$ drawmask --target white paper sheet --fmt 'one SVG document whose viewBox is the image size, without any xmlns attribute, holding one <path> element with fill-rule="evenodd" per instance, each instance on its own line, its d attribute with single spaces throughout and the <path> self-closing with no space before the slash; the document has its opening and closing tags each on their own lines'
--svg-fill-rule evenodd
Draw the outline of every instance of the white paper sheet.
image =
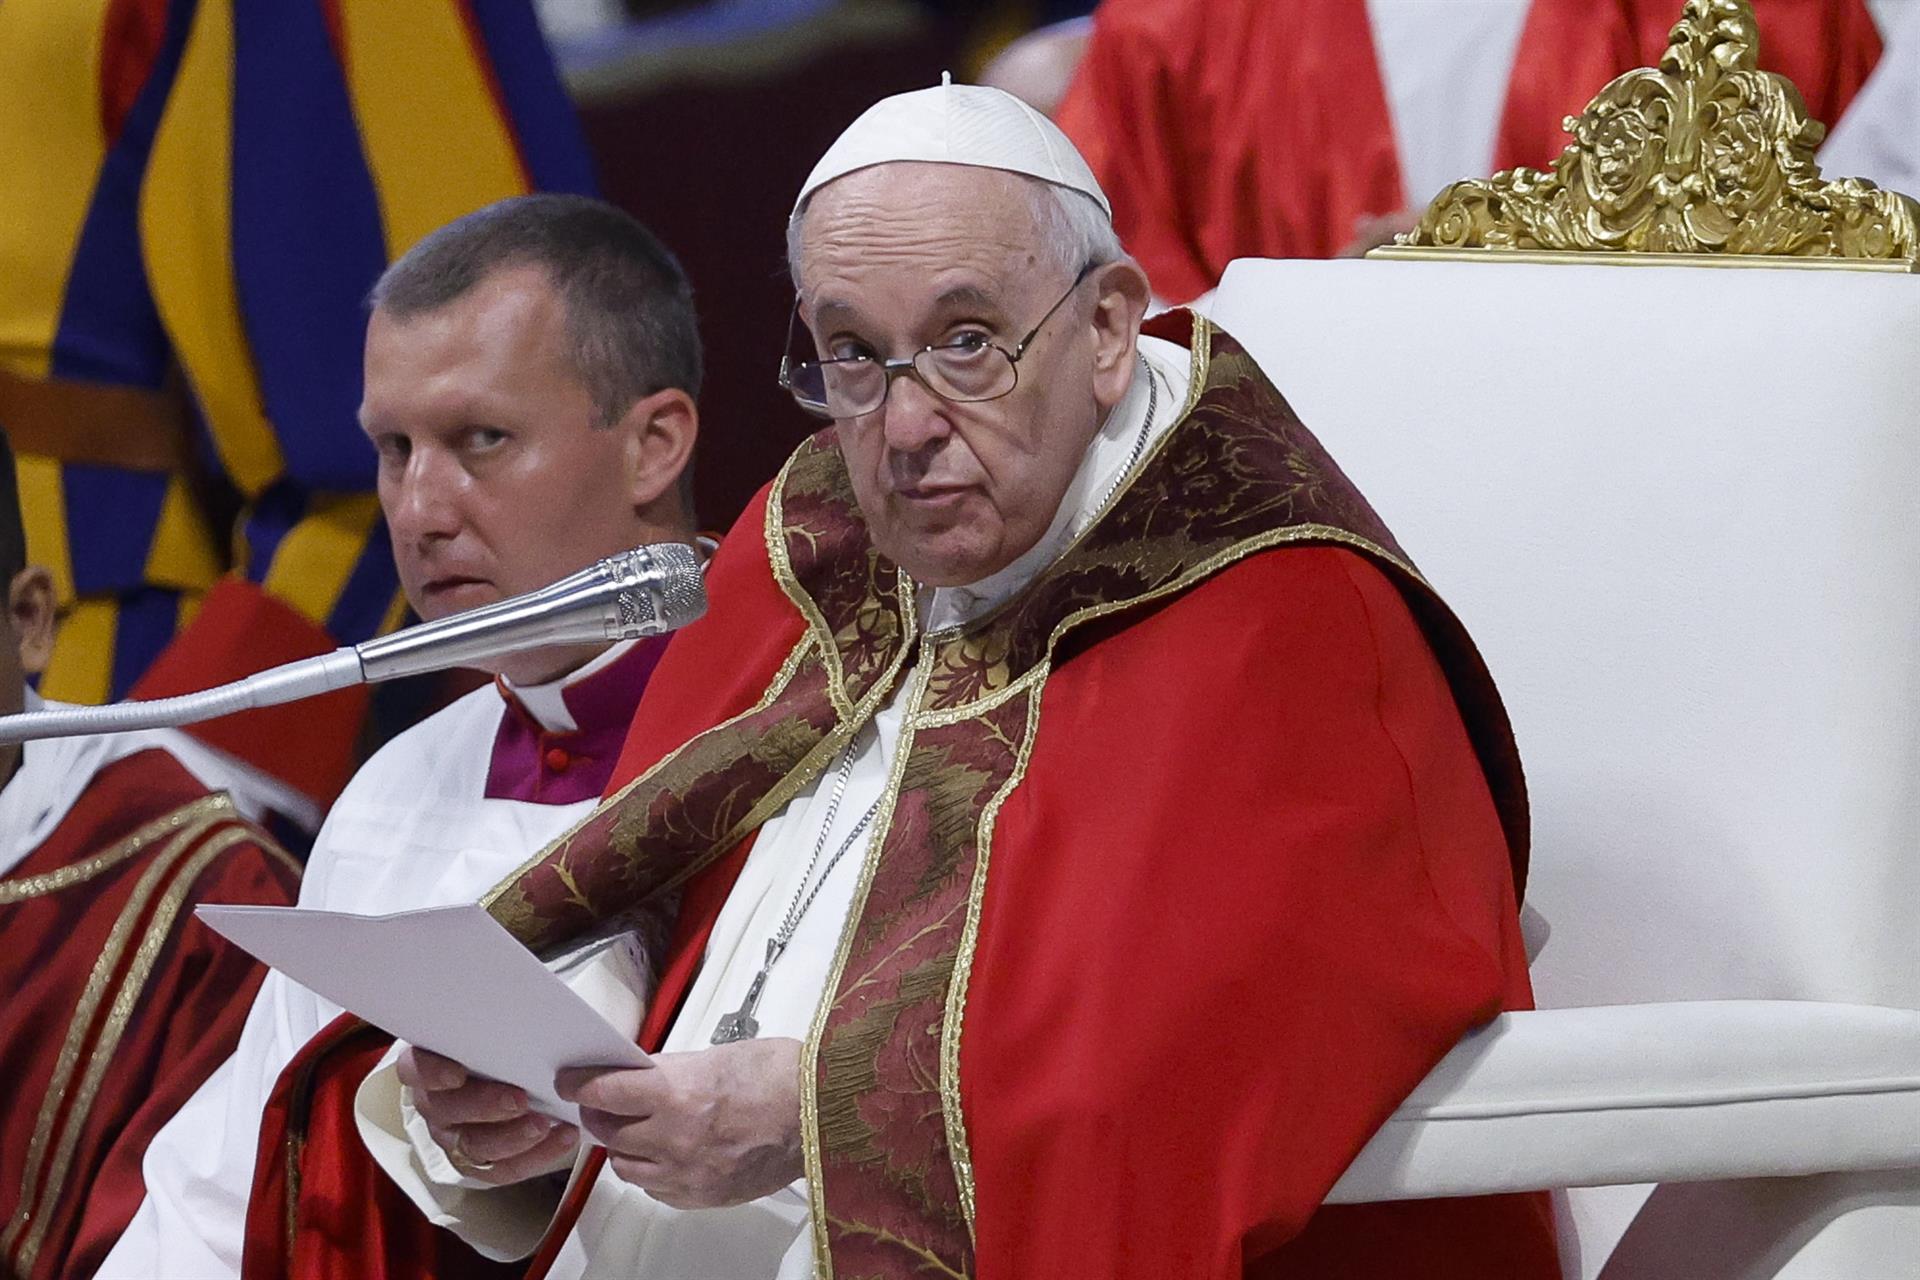
<svg viewBox="0 0 1920 1280">
<path fill-rule="evenodd" d="M 195 912 L 206 924 L 275 969 L 399 1039 L 459 1061 L 473 1072 L 522 1087 L 536 1109 L 577 1124 L 579 1111 L 554 1093 L 555 1074 L 571 1067 L 645 1067 L 651 1059 L 522 946 L 478 905 L 467 904 L 377 916 L 265 906 L 200 906 Z"/>
</svg>

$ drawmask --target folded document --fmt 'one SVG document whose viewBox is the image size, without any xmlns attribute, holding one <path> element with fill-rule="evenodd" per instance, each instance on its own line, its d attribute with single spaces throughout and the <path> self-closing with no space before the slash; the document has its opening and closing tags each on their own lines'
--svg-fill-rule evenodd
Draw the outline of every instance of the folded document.
<svg viewBox="0 0 1920 1280">
<path fill-rule="evenodd" d="M 209 926 L 286 976 L 398 1038 L 460 1062 L 473 1072 L 522 1087 L 537 1110 L 578 1123 L 577 1108 L 559 1099 L 553 1088 L 557 1072 L 572 1067 L 645 1067 L 650 1058 L 511 936 L 480 905 L 466 904 L 377 916 L 265 906 L 200 906 L 196 914 Z"/>
</svg>

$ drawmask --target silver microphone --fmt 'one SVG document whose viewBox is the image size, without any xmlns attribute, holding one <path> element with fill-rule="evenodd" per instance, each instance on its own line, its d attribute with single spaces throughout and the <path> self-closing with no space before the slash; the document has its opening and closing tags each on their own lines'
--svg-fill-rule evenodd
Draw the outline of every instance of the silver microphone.
<svg viewBox="0 0 1920 1280">
<path fill-rule="evenodd" d="M 100 706 L 55 708 L 0 717 L 0 743 L 177 726 L 313 696 L 354 685 L 466 666 L 527 649 L 615 641 L 667 633 L 697 620 L 707 609 L 700 556 L 691 545 L 661 542 L 618 554 L 543 588 L 193 694 Z"/>
</svg>

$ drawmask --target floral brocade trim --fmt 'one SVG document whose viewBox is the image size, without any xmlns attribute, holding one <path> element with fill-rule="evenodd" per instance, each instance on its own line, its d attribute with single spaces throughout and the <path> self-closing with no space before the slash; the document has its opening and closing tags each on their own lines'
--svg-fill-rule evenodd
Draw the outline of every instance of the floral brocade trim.
<svg viewBox="0 0 1920 1280">
<path fill-rule="evenodd" d="M 525 875 L 556 857 L 572 842 L 591 838 L 594 827 L 611 823 L 612 812 L 643 787 L 651 783 L 690 746 L 691 742 L 662 758 L 629 783 L 623 785 L 571 829 L 551 841 L 481 897 L 480 903 L 527 945 L 535 927 L 529 922 L 523 928 L 518 913 L 532 910 L 530 905 L 513 900 Z M 804 640 L 788 656 L 754 705 L 718 726 L 713 732 L 724 730 L 766 710 L 786 690 L 811 652 L 811 645 Z"/>
<path fill-rule="evenodd" d="M 685 743 L 605 801 L 485 897 L 482 905 L 524 945 L 540 955 L 591 934 L 614 931 L 650 900 L 684 882 L 732 846 L 764 797 L 797 771 L 828 734 L 833 716 L 825 697 L 825 676 L 812 643 L 803 639 L 755 706 Z"/>
<path fill-rule="evenodd" d="M 803 1045 L 801 1066 L 803 1158 L 808 1182 L 816 1262 L 816 1280 L 835 1280 L 829 1226 L 821 1190 L 825 1174 L 825 1149 L 822 1141 L 819 1052 L 834 1002 L 822 996 Z M 836 991 L 856 938 L 855 922 L 861 919 L 880 860 L 880 853 L 891 832 L 915 728 L 910 719 L 904 724 L 884 789 L 845 925 L 842 929 L 823 992 Z M 910 706 L 925 693 L 927 668 L 923 663 L 909 675 L 908 701 Z"/>
<path fill-rule="evenodd" d="M 770 563 L 776 583 L 805 620 L 823 658 L 829 678 L 828 693 L 841 720 L 856 719 L 861 695 L 911 640 L 916 623 L 912 582 L 873 549 L 831 427 L 803 443 L 784 465 L 770 493 L 764 534 Z"/>
<path fill-rule="evenodd" d="M 773 577 L 807 625 L 802 636 L 754 707 L 689 740 L 618 791 L 482 899 L 502 925 L 538 954 L 590 935 L 612 931 L 649 901 L 683 884 L 774 815 L 826 768 L 891 693 L 916 635 L 910 584 L 869 550 L 848 486 L 831 444 L 808 443 L 790 458 L 773 488 L 763 529 Z"/>
<path fill-rule="evenodd" d="M 834 1243 L 834 1262 L 855 1274 L 884 1273 L 891 1251 L 901 1242 L 964 1275 L 972 1266 L 972 1246 L 947 1137 L 940 1085 L 944 1014 L 981 849 L 980 815 L 1006 788 L 1030 731 L 1034 706 L 1031 698 L 1008 700 L 971 719 L 935 721 L 922 713 L 912 718 L 884 845 L 869 851 L 874 872 L 859 908 L 860 925 L 831 989 L 836 993 L 817 1047 L 818 1130 L 829 1215 L 846 1225 Z M 923 706 L 932 685 L 919 688 Z"/>
<path fill-rule="evenodd" d="M 808 633 L 802 649 L 810 643 L 825 667 L 829 696 L 842 720 L 851 715 L 851 705 L 845 694 L 845 674 L 841 659 L 833 643 L 833 630 L 810 594 L 799 588 L 793 564 L 797 552 L 816 555 L 820 549 L 818 538 L 803 529 L 786 529 L 786 491 L 801 460 L 804 446 L 785 462 L 770 491 L 763 531 L 771 572 L 783 593 L 803 617 Z"/>
<path fill-rule="evenodd" d="M 1001 806 L 1025 778 L 1039 724 L 1039 707 L 1050 660 L 1036 669 L 1035 678 L 1021 686 L 1028 691 L 1025 729 L 1013 767 L 980 816 L 976 841 L 977 855 L 969 889 L 966 912 L 943 1013 L 939 1069 L 941 1109 L 961 1208 L 970 1241 L 974 1240 L 977 1211 L 976 1183 L 959 1082 L 959 1055 L 973 959 L 977 949 L 987 879 L 990 868 L 993 834 Z"/>
</svg>

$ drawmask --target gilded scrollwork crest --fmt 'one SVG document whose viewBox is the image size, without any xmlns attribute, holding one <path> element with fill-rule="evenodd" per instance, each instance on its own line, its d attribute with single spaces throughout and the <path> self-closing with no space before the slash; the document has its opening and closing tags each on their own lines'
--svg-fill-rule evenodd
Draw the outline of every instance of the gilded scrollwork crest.
<svg viewBox="0 0 1920 1280">
<path fill-rule="evenodd" d="M 1823 180 L 1814 156 L 1826 128 L 1810 117 L 1795 85 L 1758 67 L 1759 32 L 1749 0 L 1687 0 L 1659 67 L 1634 70 L 1614 79 L 1566 127 L 1575 139 L 1547 171 L 1519 168 L 1449 186 L 1429 207 L 1416 228 L 1396 245 L 1442 249 L 1587 251 L 1895 260 L 1920 258 L 1920 203 L 1860 179 Z"/>
</svg>

